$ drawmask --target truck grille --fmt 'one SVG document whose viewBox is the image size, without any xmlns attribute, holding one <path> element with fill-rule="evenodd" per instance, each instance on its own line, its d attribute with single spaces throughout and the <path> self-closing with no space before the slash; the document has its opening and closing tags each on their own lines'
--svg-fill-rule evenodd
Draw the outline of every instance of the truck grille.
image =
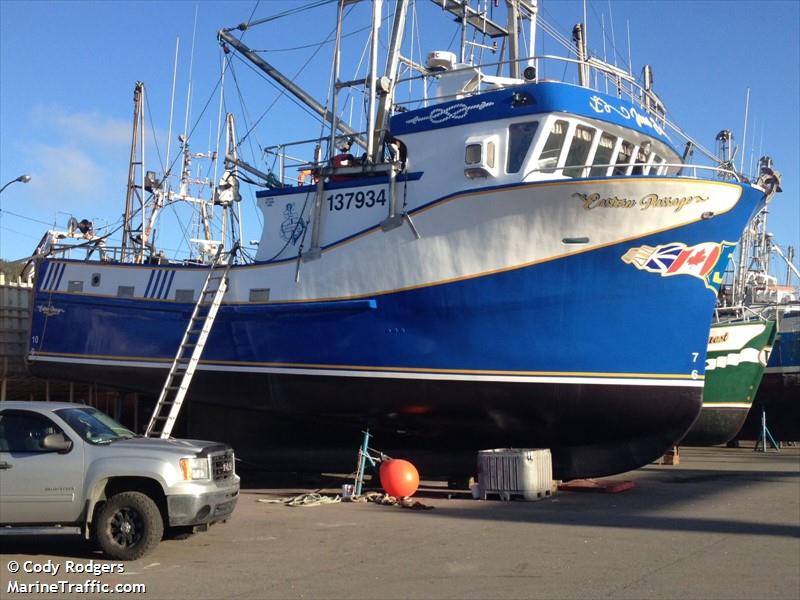
<svg viewBox="0 0 800 600">
<path fill-rule="evenodd" d="M 233 452 L 229 451 L 225 453 L 217 455 L 211 457 L 213 477 L 214 481 L 224 481 L 233 478 L 235 473 L 234 460 L 234 456 Z"/>
</svg>

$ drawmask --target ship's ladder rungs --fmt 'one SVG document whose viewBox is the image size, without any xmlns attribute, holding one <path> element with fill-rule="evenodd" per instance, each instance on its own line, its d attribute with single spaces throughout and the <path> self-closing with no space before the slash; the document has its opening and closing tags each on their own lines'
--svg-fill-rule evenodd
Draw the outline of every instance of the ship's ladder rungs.
<svg viewBox="0 0 800 600">
<path fill-rule="evenodd" d="M 223 254 L 220 248 L 212 263 L 187 326 L 146 430 L 146 437 L 168 438 L 171 434 L 206 344 L 224 295 L 228 287 L 228 274 L 232 265 L 234 252 Z M 227 261 L 223 261 L 226 256 L 231 258 Z"/>
</svg>

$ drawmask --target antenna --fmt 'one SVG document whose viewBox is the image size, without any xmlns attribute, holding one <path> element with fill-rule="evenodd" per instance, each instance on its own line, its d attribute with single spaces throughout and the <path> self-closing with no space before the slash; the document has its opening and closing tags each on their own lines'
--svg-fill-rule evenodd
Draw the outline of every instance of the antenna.
<svg viewBox="0 0 800 600">
<path fill-rule="evenodd" d="M 755 144 L 753 140 L 751 143 L 750 158 L 748 168 L 748 173 L 752 175 L 754 173 L 755 155 Z M 753 132 L 750 137 L 753 138 L 755 134 L 756 126 L 756 119 L 754 117 L 752 128 Z"/>
<path fill-rule="evenodd" d="M 601 26 L 602 30 L 603 52 L 603 59 L 607 64 L 606 39 L 604 13 L 601 13 Z M 605 91 L 608 95 L 608 77 L 604 77 L 605 85 Z"/>
<path fill-rule="evenodd" d="M 742 153 L 740 163 L 740 172 L 744 171 L 743 170 L 743 166 L 745 153 L 745 149 L 747 138 L 747 126 L 749 106 L 750 93 L 750 89 L 748 86 L 746 94 L 746 100 L 744 122 L 744 131 L 742 145 Z"/>
<path fill-rule="evenodd" d="M 176 36 L 175 54 L 173 68 L 172 90 L 171 95 L 168 132 L 167 140 L 166 161 L 166 166 L 169 171 L 171 171 L 171 164 L 170 160 L 171 156 L 172 129 L 173 121 L 175 96 L 176 80 L 180 38 Z"/>
<path fill-rule="evenodd" d="M 611 0 L 608 0 L 609 14 L 611 33 L 612 52 L 614 59 L 614 66 L 618 66 L 617 63 L 617 57 L 615 35 L 614 31 L 613 18 L 613 13 L 611 7 Z"/>
<path fill-rule="evenodd" d="M 627 39 L 628 53 L 628 69 L 629 75 L 632 75 L 632 65 L 631 48 L 630 33 L 629 20 L 626 18 Z"/>
<path fill-rule="evenodd" d="M 188 125 L 190 118 L 191 105 L 192 87 L 193 61 L 195 46 L 195 40 L 197 24 L 197 20 L 199 7 L 197 4 L 195 10 L 195 15 L 190 56 L 189 75 L 189 82 L 187 88 L 187 96 L 185 114 L 185 122 L 183 131 L 184 135 L 188 134 Z"/>
</svg>

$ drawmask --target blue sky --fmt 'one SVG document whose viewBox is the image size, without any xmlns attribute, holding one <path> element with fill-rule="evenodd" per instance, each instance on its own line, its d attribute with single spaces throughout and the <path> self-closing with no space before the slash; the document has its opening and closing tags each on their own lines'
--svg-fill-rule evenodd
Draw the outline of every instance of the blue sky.
<svg viewBox="0 0 800 600">
<path fill-rule="evenodd" d="M 130 144 L 133 86 L 138 79 L 146 83 L 149 110 L 145 121 L 148 138 L 153 132 L 158 145 L 148 144 L 146 158 L 150 169 L 162 171 L 158 156 L 165 154 L 176 38 L 180 38 L 173 138 L 183 129 L 195 14 L 197 22 L 194 47 L 190 126 L 197 122 L 191 150 L 202 153 L 215 145 L 219 98 L 211 94 L 219 76 L 221 53 L 215 37 L 218 29 L 301 6 L 302 2 L 268 1 L 27 2 L 0 0 L 0 185 L 26 172 L 34 178 L 29 184 L 13 183 L 0 197 L 3 210 L 0 234 L 0 256 L 13 259 L 29 255 L 49 222 L 63 228 L 70 216 L 93 219 L 98 226 L 115 223 L 123 210 Z M 798 127 L 800 1 L 655 1 L 591 0 L 587 4 L 589 46 L 592 53 L 603 56 L 602 21 L 606 30 L 606 56 L 612 62 L 610 25 L 613 19 L 618 64 L 627 67 L 629 27 L 633 73 L 639 74 L 644 63 L 653 64 L 656 90 L 667 105 L 671 119 L 713 151 L 715 134 L 729 128 L 741 144 L 746 88 L 752 88 L 744 164 L 748 167 L 760 152 L 771 156 L 784 177 L 783 192 L 774 202 L 769 225 L 780 245 L 800 247 L 800 131 Z M 235 82 L 227 75 L 225 108 L 237 113 L 239 135 L 263 117 L 241 148 L 245 160 L 259 162 L 259 147 L 319 135 L 319 127 L 285 97 L 277 99 L 278 91 L 238 60 L 234 62 Z M 326 37 L 334 26 L 334 8 L 329 6 L 250 29 L 243 40 L 273 62 L 324 99 L 331 53 L 328 45 L 303 69 L 314 48 L 285 52 L 279 50 L 312 44 Z M 422 40 L 413 52 L 454 48 L 458 38 L 455 25 L 427 0 L 416 0 Z M 541 4 L 543 17 L 569 38 L 573 24 L 581 20 L 583 3 L 575 0 L 544 0 Z M 185 215 L 167 211 L 159 232 L 159 244 L 173 251 L 187 247 L 174 232 Z M 244 192 L 245 240 L 260 238 L 260 219 L 253 209 L 253 192 Z M 346 33 L 360 28 L 368 21 L 369 7 L 356 5 L 344 28 Z M 354 34 L 348 58 L 359 59 L 363 40 Z M 545 40 L 539 52 L 564 54 L 553 41 Z M 352 66 L 342 72 L 343 80 L 357 74 Z"/>
</svg>

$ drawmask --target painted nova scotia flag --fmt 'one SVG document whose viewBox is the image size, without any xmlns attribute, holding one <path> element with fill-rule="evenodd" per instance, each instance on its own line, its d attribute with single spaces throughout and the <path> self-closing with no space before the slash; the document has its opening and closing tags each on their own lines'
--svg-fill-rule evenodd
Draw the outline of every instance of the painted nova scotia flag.
<svg viewBox="0 0 800 600">
<path fill-rule="evenodd" d="M 722 273 L 727 265 L 728 259 L 736 244 L 725 242 L 706 242 L 690 246 L 677 242 L 653 247 L 645 245 L 632 248 L 621 257 L 623 261 L 634 266 L 638 269 L 659 274 L 664 277 L 676 275 L 688 275 L 696 277 L 704 281 L 706 287 L 717 292 L 722 281 Z"/>
</svg>

